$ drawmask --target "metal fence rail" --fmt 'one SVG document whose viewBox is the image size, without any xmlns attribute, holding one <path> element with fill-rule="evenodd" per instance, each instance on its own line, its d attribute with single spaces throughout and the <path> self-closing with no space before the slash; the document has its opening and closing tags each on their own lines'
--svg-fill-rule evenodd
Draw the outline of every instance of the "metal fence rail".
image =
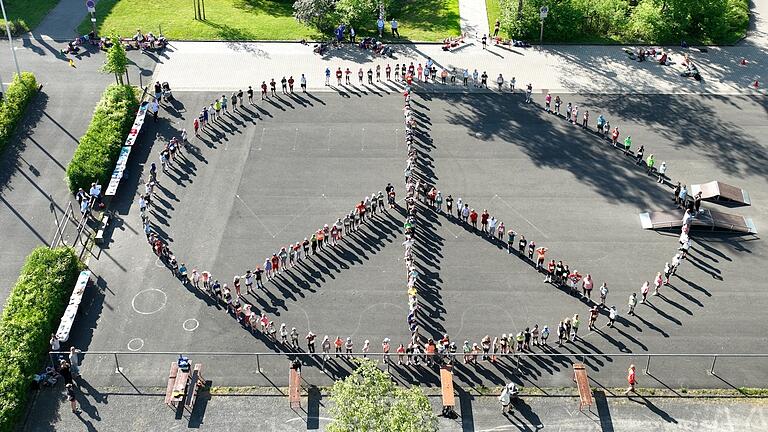
<svg viewBox="0 0 768 432">
<path fill-rule="evenodd" d="M 625 357 L 646 358 L 644 373 L 649 375 L 652 358 L 712 359 L 711 365 L 707 372 L 715 376 L 715 369 L 718 359 L 724 358 L 751 359 L 768 359 L 768 353 L 620 353 L 515 353 L 503 353 L 489 354 L 501 359 L 510 358 L 514 361 L 515 367 L 519 371 L 521 358 L 568 359 L 583 362 L 587 359 L 593 359 L 617 357 Z M 386 355 L 382 352 L 355 353 L 337 352 L 331 351 L 327 353 L 319 352 L 217 352 L 141 351 L 82 351 L 82 355 L 89 355 L 112 356 L 114 361 L 115 373 L 121 373 L 119 356 L 170 356 L 175 358 L 182 354 L 191 357 L 205 356 L 218 357 L 254 357 L 257 365 L 257 371 L 261 370 L 260 365 L 261 357 L 294 357 L 319 359 L 324 362 L 329 358 L 335 357 L 348 358 L 360 358 L 367 357 L 373 359 L 382 358 Z M 49 357 L 51 364 L 55 364 L 55 359 L 64 357 L 70 353 L 66 351 L 49 351 Z M 426 359 L 428 354 L 402 354 L 403 357 Z M 388 355 L 390 362 L 402 355 L 391 351 Z M 463 351 L 453 354 L 454 362 L 464 356 Z M 446 356 L 439 354 L 435 354 L 434 358 Z M 478 353 L 476 357 L 482 357 L 483 353 Z"/>
</svg>

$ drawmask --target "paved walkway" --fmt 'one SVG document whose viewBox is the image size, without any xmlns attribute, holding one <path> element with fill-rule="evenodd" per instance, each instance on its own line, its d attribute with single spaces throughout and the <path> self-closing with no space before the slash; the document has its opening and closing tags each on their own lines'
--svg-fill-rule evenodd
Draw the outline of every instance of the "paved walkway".
<svg viewBox="0 0 768 432">
<path fill-rule="evenodd" d="M 323 56 L 312 53 L 312 47 L 294 43 L 175 42 L 156 70 L 156 80 L 170 82 L 173 88 L 181 90 L 232 90 L 275 78 L 278 82 L 282 76 L 306 74 L 310 90 L 333 90 L 323 85 L 325 68 L 350 68 L 355 76 L 359 68 L 365 69 L 406 63 L 423 64 L 430 56 L 440 67 L 486 71 L 492 85 L 500 73 L 506 81 L 515 76 L 518 89 L 531 82 L 536 92 L 610 94 L 638 93 L 649 94 L 765 94 L 764 80 L 768 59 L 757 46 L 741 46 L 722 48 L 711 48 L 705 53 L 695 49 L 671 49 L 671 57 L 677 64 L 670 66 L 662 66 L 652 62 L 639 63 L 629 59 L 620 46 L 546 46 L 544 50 L 491 46 L 484 51 L 475 40 L 453 52 L 444 52 L 438 44 L 397 45 L 396 58 L 371 57 L 370 53 L 350 46 L 330 51 Z M 698 66 L 704 77 L 702 82 L 680 76 L 682 55 L 687 53 Z M 448 86 L 429 87 L 433 91 L 447 91 Z M 749 85 L 757 79 L 762 86 L 756 90 Z M 742 56 L 748 60 L 746 67 L 739 64 Z M 202 70 L 207 78 L 200 80 Z"/>
<path fill-rule="evenodd" d="M 45 37 L 57 40 L 63 40 L 70 39 L 77 34 L 76 29 L 88 13 L 83 0 L 59 0 L 59 2 L 48 14 L 38 26 L 31 33 L 34 38 L 38 38 Z"/>
<path fill-rule="evenodd" d="M 477 39 L 481 38 L 484 35 L 489 35 L 489 27 L 485 0 L 459 0 L 460 25 L 462 34 L 466 34 Z"/>
<path fill-rule="evenodd" d="M 192 428 L 211 431 L 236 430 L 247 424 L 249 429 L 275 431 L 324 430 L 330 422 L 328 409 L 332 404 L 326 395 L 314 390 L 310 398 L 302 397 L 302 409 L 291 410 L 283 392 L 270 389 L 257 390 L 261 395 L 201 396 L 192 415 L 177 416 L 165 406 L 159 389 L 139 389 L 154 395 L 137 395 L 135 389 L 96 389 L 87 385 L 81 387 L 82 393 L 78 402 L 83 411 L 79 416 L 69 412 L 69 404 L 64 401 L 62 388 L 42 390 L 37 396 L 22 431 L 54 430 L 58 431 L 173 430 Z M 577 399 L 570 397 L 528 397 L 516 402 L 514 415 L 506 417 L 500 413 L 500 406 L 495 396 L 458 395 L 456 412 L 461 416 L 455 420 L 439 417 L 440 431 L 532 431 L 536 430 L 578 432 L 585 431 L 668 431 L 727 432 L 768 430 L 768 405 L 761 400 L 736 399 L 624 398 L 613 398 L 597 392 L 592 410 L 579 412 Z M 430 400 L 435 411 L 440 413 L 440 398 L 434 395 Z"/>
</svg>

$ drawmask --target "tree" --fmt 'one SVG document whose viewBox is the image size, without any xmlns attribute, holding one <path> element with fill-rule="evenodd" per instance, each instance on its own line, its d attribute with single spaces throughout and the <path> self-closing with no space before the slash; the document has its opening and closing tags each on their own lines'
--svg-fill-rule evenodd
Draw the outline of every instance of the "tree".
<svg viewBox="0 0 768 432">
<path fill-rule="evenodd" d="M 355 27 L 372 27 L 376 22 L 379 16 L 380 5 L 384 7 L 384 10 L 388 10 L 389 0 L 338 0 L 336 7 L 339 17 L 342 21 Z"/>
<path fill-rule="evenodd" d="M 436 432 L 438 428 L 437 417 L 432 410 L 429 401 L 420 388 L 416 387 L 405 389 L 395 386 L 388 375 L 377 367 L 375 361 L 360 359 L 356 370 L 344 380 L 335 382 L 331 390 L 331 399 L 334 403 L 330 410 L 333 420 L 328 427 L 328 432 L 366 431 L 371 432 L 388 431 L 411 432 Z"/>
<path fill-rule="evenodd" d="M 105 58 L 105 62 L 101 69 L 105 73 L 113 73 L 118 84 L 123 84 L 123 75 L 126 75 L 127 80 L 127 71 L 128 61 L 125 50 L 117 37 L 111 37 L 112 45 L 108 50 Z"/>
<path fill-rule="evenodd" d="M 324 32 L 331 31 L 336 23 L 337 19 L 335 8 L 336 0 L 296 0 L 293 5 L 294 12 L 293 14 L 296 20 L 306 25 L 312 26 Z"/>
</svg>

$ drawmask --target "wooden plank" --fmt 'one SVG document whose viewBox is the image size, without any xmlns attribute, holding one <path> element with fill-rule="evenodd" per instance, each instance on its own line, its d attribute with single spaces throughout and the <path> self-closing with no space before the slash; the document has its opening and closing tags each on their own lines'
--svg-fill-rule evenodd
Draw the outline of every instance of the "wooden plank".
<svg viewBox="0 0 768 432">
<path fill-rule="evenodd" d="M 453 375 L 450 369 L 445 368 L 441 368 L 440 373 L 442 393 L 442 401 L 444 407 L 455 407 L 455 398 L 453 386 Z"/>
<path fill-rule="evenodd" d="M 584 364 L 578 363 L 573 365 L 574 373 L 574 380 L 576 381 L 580 399 L 579 410 L 585 406 L 591 407 L 592 403 L 592 392 L 590 387 L 586 369 Z"/>
<path fill-rule="evenodd" d="M 172 362 L 170 368 L 165 397 L 165 403 L 170 406 L 173 405 L 173 391 L 178 371 L 178 366 L 177 362 Z"/>
<path fill-rule="evenodd" d="M 301 387 L 300 380 L 300 376 L 299 372 L 295 369 L 291 368 L 289 374 L 289 404 L 291 408 L 301 408 L 300 391 Z"/>
</svg>

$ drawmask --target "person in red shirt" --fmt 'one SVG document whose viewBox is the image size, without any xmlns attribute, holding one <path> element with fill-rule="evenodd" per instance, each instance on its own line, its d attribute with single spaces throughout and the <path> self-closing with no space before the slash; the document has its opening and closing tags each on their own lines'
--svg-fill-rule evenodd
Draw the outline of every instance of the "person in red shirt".
<svg viewBox="0 0 768 432">
<path fill-rule="evenodd" d="M 547 273 L 544 282 L 547 283 L 552 283 L 553 281 L 553 276 L 555 271 L 556 265 L 555 261 L 553 258 L 548 264 L 547 269 Z"/>
<path fill-rule="evenodd" d="M 273 254 L 271 258 L 272 270 L 273 274 L 277 275 L 279 268 L 279 259 L 276 254 Z"/>
<path fill-rule="evenodd" d="M 266 98 L 268 98 L 267 93 L 267 85 L 265 81 L 263 81 L 261 85 L 261 99 L 263 100 Z"/>
<path fill-rule="evenodd" d="M 469 217 L 472 225 L 475 230 L 477 227 L 477 223 L 478 215 L 474 209 L 471 209 Z"/>
<path fill-rule="evenodd" d="M 627 377 L 628 385 L 629 385 L 627 389 L 623 394 L 628 395 L 630 392 L 637 393 L 635 389 L 636 383 L 637 385 L 636 376 L 635 365 L 631 364 L 629 368 Z"/>
<path fill-rule="evenodd" d="M 614 128 L 611 133 L 612 144 L 615 146 L 619 145 L 617 143 L 620 134 L 618 128 L 619 127 L 614 127 Z"/>
<path fill-rule="evenodd" d="M 489 215 L 487 209 L 484 209 L 481 215 L 481 228 L 484 233 L 488 232 L 487 231 Z"/>
<path fill-rule="evenodd" d="M 339 67 L 336 72 L 337 83 L 338 85 L 342 85 L 342 77 L 343 73 L 340 67 Z"/>
</svg>

